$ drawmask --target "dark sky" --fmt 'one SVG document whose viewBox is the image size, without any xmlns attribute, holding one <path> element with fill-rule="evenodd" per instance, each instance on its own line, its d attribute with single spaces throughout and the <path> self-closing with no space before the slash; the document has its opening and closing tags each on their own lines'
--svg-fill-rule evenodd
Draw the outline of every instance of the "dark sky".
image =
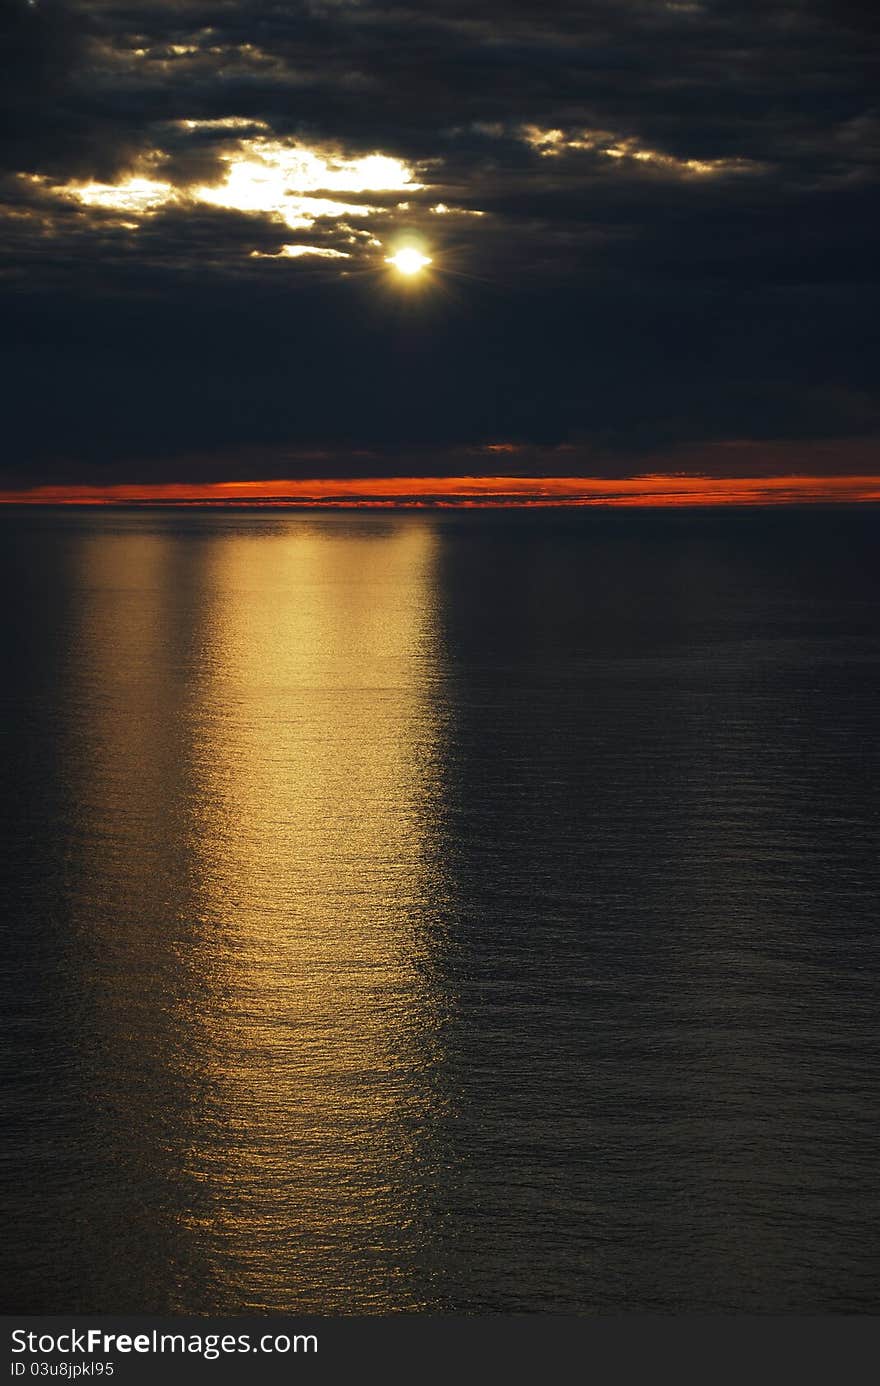
<svg viewBox="0 0 880 1386">
<path fill-rule="evenodd" d="M 876 471 L 880 414 L 877 388 L 878 16 L 876 0 L 606 0 L 269 3 L 0 0 L 0 250 L 5 452 L 0 484 L 498 472 L 500 442 L 505 471 L 613 476 L 660 469 Z M 413 236 L 433 262 L 420 281 L 403 281 L 385 259 Z"/>
</svg>

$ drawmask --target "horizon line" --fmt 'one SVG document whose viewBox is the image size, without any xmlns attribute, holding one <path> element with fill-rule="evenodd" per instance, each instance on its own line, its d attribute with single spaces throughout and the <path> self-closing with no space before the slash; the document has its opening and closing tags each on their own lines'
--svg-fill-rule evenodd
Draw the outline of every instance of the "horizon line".
<svg viewBox="0 0 880 1386">
<path fill-rule="evenodd" d="M 323 478 L 188 483 L 184 482 L 115 483 L 110 485 L 58 484 L 0 491 L 0 505 L 186 506 L 330 509 L 438 509 L 580 507 L 765 505 L 880 502 L 880 475 L 781 475 L 761 477 L 713 477 L 700 474 L 647 473 L 623 478 L 557 476 L 541 477 L 490 476 Z"/>
</svg>

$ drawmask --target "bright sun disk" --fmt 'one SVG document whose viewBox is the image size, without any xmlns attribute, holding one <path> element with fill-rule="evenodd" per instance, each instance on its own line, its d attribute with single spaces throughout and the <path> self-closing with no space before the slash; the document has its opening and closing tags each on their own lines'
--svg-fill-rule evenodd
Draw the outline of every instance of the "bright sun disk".
<svg viewBox="0 0 880 1386">
<path fill-rule="evenodd" d="M 431 263 L 431 259 L 412 247 L 406 247 L 396 252 L 393 256 L 389 257 L 387 262 L 392 265 L 401 273 L 408 276 L 414 275 L 418 273 Z"/>
</svg>

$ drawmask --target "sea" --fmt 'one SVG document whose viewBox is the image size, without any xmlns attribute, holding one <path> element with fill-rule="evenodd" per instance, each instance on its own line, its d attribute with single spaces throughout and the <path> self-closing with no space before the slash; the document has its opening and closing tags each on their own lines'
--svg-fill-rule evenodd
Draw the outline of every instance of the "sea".
<svg viewBox="0 0 880 1386">
<path fill-rule="evenodd" d="M 826 508 L 383 512 L 6 507 L 0 514 L 3 673 L 0 681 L 3 1095 L 2 1308 L 8 1313 L 310 1314 L 870 1314 L 880 1310 L 880 793 L 880 506 Z"/>
</svg>

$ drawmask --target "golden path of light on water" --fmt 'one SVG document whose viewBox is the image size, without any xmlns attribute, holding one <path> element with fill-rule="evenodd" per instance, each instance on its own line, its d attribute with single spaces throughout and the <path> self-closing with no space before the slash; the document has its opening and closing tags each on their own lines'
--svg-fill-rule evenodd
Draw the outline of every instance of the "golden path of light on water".
<svg viewBox="0 0 880 1386">
<path fill-rule="evenodd" d="M 215 547 L 209 585 L 213 597 L 198 760 L 203 818 L 194 836 L 207 925 L 221 930 L 219 986 L 225 1001 L 209 1021 L 224 1136 L 199 1131 L 191 1158 L 214 1184 L 214 1222 L 254 1308 L 283 1308 L 296 1304 L 401 1308 L 408 1300 L 406 1265 L 417 1250 L 422 1220 L 417 1173 L 432 1098 L 426 1088 L 434 999 L 430 995 L 424 915 L 432 890 L 430 771 L 436 727 L 426 693 L 432 682 L 432 533 L 416 524 L 393 539 L 300 531 L 273 543 L 243 537 Z"/>
<path fill-rule="evenodd" d="M 174 616 L 175 591 L 189 582 L 171 538 L 147 527 L 124 525 L 86 534 L 71 546 L 71 583 L 76 596 L 71 623 L 66 695 L 72 709 L 65 757 L 77 831 L 69 850 L 71 921 L 81 1029 L 80 1050 L 89 1102 L 78 1123 L 102 1158 L 81 1176 L 100 1190 L 87 1224 L 81 1226 L 83 1284 L 75 1287 L 84 1302 L 117 1306 L 119 1279 L 130 1288 L 130 1308 L 172 1313 L 192 1303 L 191 1275 L 204 1285 L 204 1257 L 180 1237 L 180 1210 L 198 1190 L 186 1174 L 182 1146 L 203 1108 L 203 1057 L 192 1020 L 192 1000 L 204 983 L 193 971 L 186 860 L 183 852 L 190 797 L 186 679 Z"/>
<path fill-rule="evenodd" d="M 83 807 L 83 976 L 96 1031 L 96 1088 L 107 1111 L 108 1203 L 132 1201 L 119 1215 L 151 1226 L 152 1267 L 140 1250 L 131 1263 L 150 1307 L 174 1311 L 264 1310 L 362 1312 L 424 1307 L 416 1269 L 430 1231 L 422 1183 L 439 1106 L 432 1076 L 441 1006 L 432 959 L 442 898 L 434 845 L 436 743 L 433 530 L 416 519 L 388 533 L 349 525 L 318 532 L 311 521 L 277 521 L 270 531 L 226 533 L 193 543 L 157 531 L 93 537 L 82 555 L 83 610 L 76 640 L 79 692 L 95 702 L 87 776 L 76 790 Z"/>
</svg>

